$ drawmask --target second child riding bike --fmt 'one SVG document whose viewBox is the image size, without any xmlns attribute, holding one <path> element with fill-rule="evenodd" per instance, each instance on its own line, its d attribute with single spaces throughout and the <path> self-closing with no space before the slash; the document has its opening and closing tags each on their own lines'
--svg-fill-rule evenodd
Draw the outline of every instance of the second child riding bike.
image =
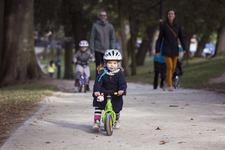
<svg viewBox="0 0 225 150">
<path fill-rule="evenodd" d="M 87 89 L 88 90 L 87 88 L 89 83 L 89 79 L 86 73 L 85 74 L 85 70 L 87 66 L 88 62 L 83 62 L 77 61 L 76 64 L 78 64 L 82 66 L 83 68 L 83 69 L 80 75 L 78 83 L 78 91 L 81 92 L 82 90 L 83 89 L 86 94 Z"/>
<path fill-rule="evenodd" d="M 89 61 L 89 60 L 94 61 L 95 61 L 95 59 L 91 53 L 87 49 L 89 45 L 87 41 L 83 40 L 79 43 L 80 48 L 73 57 L 73 62 L 76 63 L 76 68 L 75 72 L 76 76 L 75 82 L 75 86 L 78 86 L 79 85 L 79 81 L 82 71 L 84 70 L 85 73 L 87 78 L 91 77 L 90 76 L 90 70 L 88 65 Z M 83 62 L 87 62 L 86 67 L 85 65 L 85 69 L 81 64 L 78 64 L 77 61 Z M 86 88 L 86 90 L 89 91 L 90 89 L 89 90 L 89 86 L 87 83 Z"/>
</svg>

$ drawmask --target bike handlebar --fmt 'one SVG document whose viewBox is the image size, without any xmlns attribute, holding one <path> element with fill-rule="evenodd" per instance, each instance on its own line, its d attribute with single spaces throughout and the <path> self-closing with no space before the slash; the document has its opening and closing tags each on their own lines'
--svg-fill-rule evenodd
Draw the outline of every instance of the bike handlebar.
<svg viewBox="0 0 225 150">
<path fill-rule="evenodd" d="M 118 92 L 109 91 L 105 91 L 104 94 L 105 95 L 118 95 Z M 127 93 L 128 92 L 123 92 L 122 96 L 123 95 L 126 95 Z M 94 94 L 94 93 L 93 92 L 93 94 Z"/>
<path fill-rule="evenodd" d="M 118 92 L 114 92 L 109 90 L 107 91 L 106 91 L 102 94 L 107 95 L 118 95 Z M 94 91 L 92 95 L 93 97 L 97 97 L 94 95 Z M 125 92 L 121 95 L 126 95 L 126 92 Z"/>
<path fill-rule="evenodd" d="M 72 62 L 72 64 L 77 64 L 84 65 L 88 65 L 89 61 L 86 62 L 78 61 L 76 63 Z"/>
<path fill-rule="evenodd" d="M 106 92 L 105 90 L 104 95 L 118 95 L 118 92 L 114 92 L 109 90 L 107 91 Z M 126 92 L 125 92 L 121 95 L 126 95 Z"/>
</svg>

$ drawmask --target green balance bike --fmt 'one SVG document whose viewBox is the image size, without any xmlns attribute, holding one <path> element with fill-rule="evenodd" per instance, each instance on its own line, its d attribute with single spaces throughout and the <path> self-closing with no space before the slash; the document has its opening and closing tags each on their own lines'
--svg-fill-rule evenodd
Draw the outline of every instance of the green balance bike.
<svg viewBox="0 0 225 150">
<path fill-rule="evenodd" d="M 114 111 L 113 110 L 112 104 L 111 101 L 112 98 L 110 97 L 113 95 L 118 95 L 118 93 L 116 92 L 110 91 L 106 91 L 105 90 L 104 95 L 107 95 L 107 102 L 105 108 L 105 110 L 102 116 L 102 121 L 104 124 L 104 128 L 108 136 L 111 136 L 113 133 L 113 127 L 115 123 L 116 119 L 116 115 Z M 126 95 L 126 92 L 124 92 L 123 95 Z"/>
</svg>

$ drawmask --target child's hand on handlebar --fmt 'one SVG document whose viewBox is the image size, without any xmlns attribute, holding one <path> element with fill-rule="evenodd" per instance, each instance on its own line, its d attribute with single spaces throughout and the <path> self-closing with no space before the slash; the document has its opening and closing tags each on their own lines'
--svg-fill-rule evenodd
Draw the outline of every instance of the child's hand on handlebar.
<svg viewBox="0 0 225 150">
<path fill-rule="evenodd" d="M 101 92 L 94 92 L 94 95 L 97 97 L 100 93 Z"/>
<path fill-rule="evenodd" d="M 125 91 L 122 90 L 118 91 L 118 96 L 122 95 L 124 92 Z"/>
</svg>

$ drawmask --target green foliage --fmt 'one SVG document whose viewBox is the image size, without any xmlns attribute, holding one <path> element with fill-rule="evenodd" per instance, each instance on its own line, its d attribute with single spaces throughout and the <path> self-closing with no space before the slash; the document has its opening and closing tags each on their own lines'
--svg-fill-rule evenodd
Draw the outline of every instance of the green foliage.
<svg viewBox="0 0 225 150">
<path fill-rule="evenodd" d="M 58 30 L 58 29 L 60 25 L 60 20 L 59 13 L 57 12 L 61 12 L 59 10 L 61 4 L 60 1 L 56 0 L 34 0 L 34 28 L 35 30 L 40 32 L 41 36 L 42 35 L 46 32 L 51 31 Z"/>
<path fill-rule="evenodd" d="M 225 13 L 225 1 L 215 0 L 197 0 L 199 1 L 193 0 L 181 0 L 183 1 L 177 0 L 171 0 L 169 1 L 165 1 L 166 8 L 174 8 L 176 11 L 176 17 L 183 27 L 183 30 L 186 36 L 189 35 L 197 34 L 199 41 L 203 36 L 203 35 L 207 33 L 208 34 L 207 39 L 203 39 L 208 42 L 210 39 L 210 35 L 217 31 L 218 27 L 223 26 L 225 26 L 224 21 L 225 23 L 225 18 L 223 14 Z"/>
</svg>

